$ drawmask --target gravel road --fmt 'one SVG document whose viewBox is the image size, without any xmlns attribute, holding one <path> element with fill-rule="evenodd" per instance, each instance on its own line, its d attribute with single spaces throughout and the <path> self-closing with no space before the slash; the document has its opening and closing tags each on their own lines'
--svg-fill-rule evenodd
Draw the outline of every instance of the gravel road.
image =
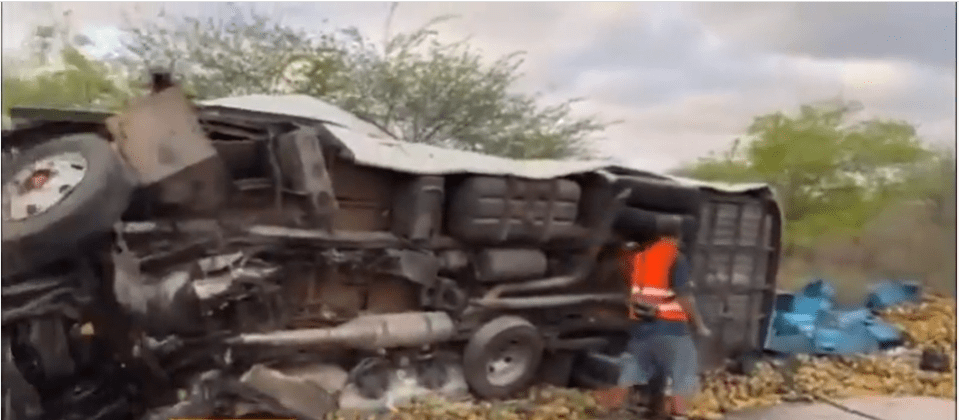
<svg viewBox="0 0 959 420">
<path fill-rule="evenodd" d="M 727 420 L 792 420 L 796 419 L 813 420 L 863 420 L 867 419 L 898 420 L 951 420 L 956 419 L 956 401 L 924 397 L 896 397 L 878 396 L 851 399 L 840 401 L 841 404 L 851 409 L 873 417 L 866 417 L 846 411 L 825 403 L 807 404 L 796 403 L 784 404 L 775 407 L 745 411 L 727 416 Z"/>
</svg>

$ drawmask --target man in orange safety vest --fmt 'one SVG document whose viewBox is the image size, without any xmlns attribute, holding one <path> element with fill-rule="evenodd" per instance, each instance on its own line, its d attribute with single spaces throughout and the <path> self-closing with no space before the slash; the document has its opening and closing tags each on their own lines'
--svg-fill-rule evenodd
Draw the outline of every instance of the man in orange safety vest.
<svg viewBox="0 0 959 420">
<path fill-rule="evenodd" d="M 682 219 L 677 216 L 659 216 L 656 221 L 659 238 L 645 246 L 625 254 L 624 277 L 630 289 L 630 318 L 635 321 L 630 332 L 627 361 L 621 373 L 618 388 L 624 394 L 630 386 L 645 385 L 647 395 L 650 399 L 648 406 L 654 415 L 679 418 L 685 415 L 685 398 L 695 393 L 698 386 L 698 356 L 690 331 L 705 337 L 711 334 L 696 309 L 689 281 L 689 263 L 680 250 Z"/>
</svg>

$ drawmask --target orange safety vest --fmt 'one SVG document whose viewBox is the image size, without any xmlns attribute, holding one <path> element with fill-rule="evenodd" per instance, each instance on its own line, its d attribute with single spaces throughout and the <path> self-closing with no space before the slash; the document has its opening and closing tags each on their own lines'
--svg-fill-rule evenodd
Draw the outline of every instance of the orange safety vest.
<svg viewBox="0 0 959 420">
<path fill-rule="evenodd" d="M 649 304 L 657 308 L 656 318 L 663 320 L 684 322 L 688 321 L 689 317 L 677 301 L 675 294 L 670 285 L 671 280 L 670 271 L 679 253 L 678 245 L 675 241 L 668 239 L 661 239 L 644 250 L 627 257 L 631 295 L 632 299 Z M 636 320 L 636 316 L 630 308 L 630 317 Z"/>
</svg>

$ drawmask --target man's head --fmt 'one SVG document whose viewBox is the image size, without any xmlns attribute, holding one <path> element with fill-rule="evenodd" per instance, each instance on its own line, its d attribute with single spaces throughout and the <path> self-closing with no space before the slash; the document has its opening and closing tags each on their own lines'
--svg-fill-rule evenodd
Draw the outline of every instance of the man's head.
<svg viewBox="0 0 959 420">
<path fill-rule="evenodd" d="M 656 218 L 657 229 L 658 233 L 661 238 L 669 238 L 677 240 L 680 240 L 682 236 L 683 221 L 682 217 L 673 215 L 661 215 Z"/>
</svg>

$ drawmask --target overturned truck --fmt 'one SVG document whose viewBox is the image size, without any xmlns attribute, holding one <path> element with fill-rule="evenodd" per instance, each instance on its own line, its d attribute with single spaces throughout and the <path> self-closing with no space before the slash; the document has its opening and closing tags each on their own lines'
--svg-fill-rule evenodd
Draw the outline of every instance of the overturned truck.
<svg viewBox="0 0 959 420">
<path fill-rule="evenodd" d="M 539 381 L 564 386 L 601 386 L 606 379 L 596 356 L 621 354 L 626 343 L 625 286 L 617 273 L 616 233 L 639 239 L 655 235 L 657 213 L 679 214 L 685 219 L 684 251 L 691 257 L 696 298 L 714 336 L 700 344 L 704 367 L 714 367 L 759 348 L 773 300 L 780 242 L 780 213 L 770 190 L 763 185 L 719 186 L 596 162 L 520 161 L 397 141 L 371 124 L 319 100 L 303 96 L 248 96 L 191 104 L 175 85 L 162 84 L 119 114 L 26 108 L 12 110 L 15 128 L 3 134 L 3 292 L 4 418 L 158 418 L 264 415 L 317 419 L 333 409 L 377 409 L 428 394 L 505 398 Z"/>
</svg>

